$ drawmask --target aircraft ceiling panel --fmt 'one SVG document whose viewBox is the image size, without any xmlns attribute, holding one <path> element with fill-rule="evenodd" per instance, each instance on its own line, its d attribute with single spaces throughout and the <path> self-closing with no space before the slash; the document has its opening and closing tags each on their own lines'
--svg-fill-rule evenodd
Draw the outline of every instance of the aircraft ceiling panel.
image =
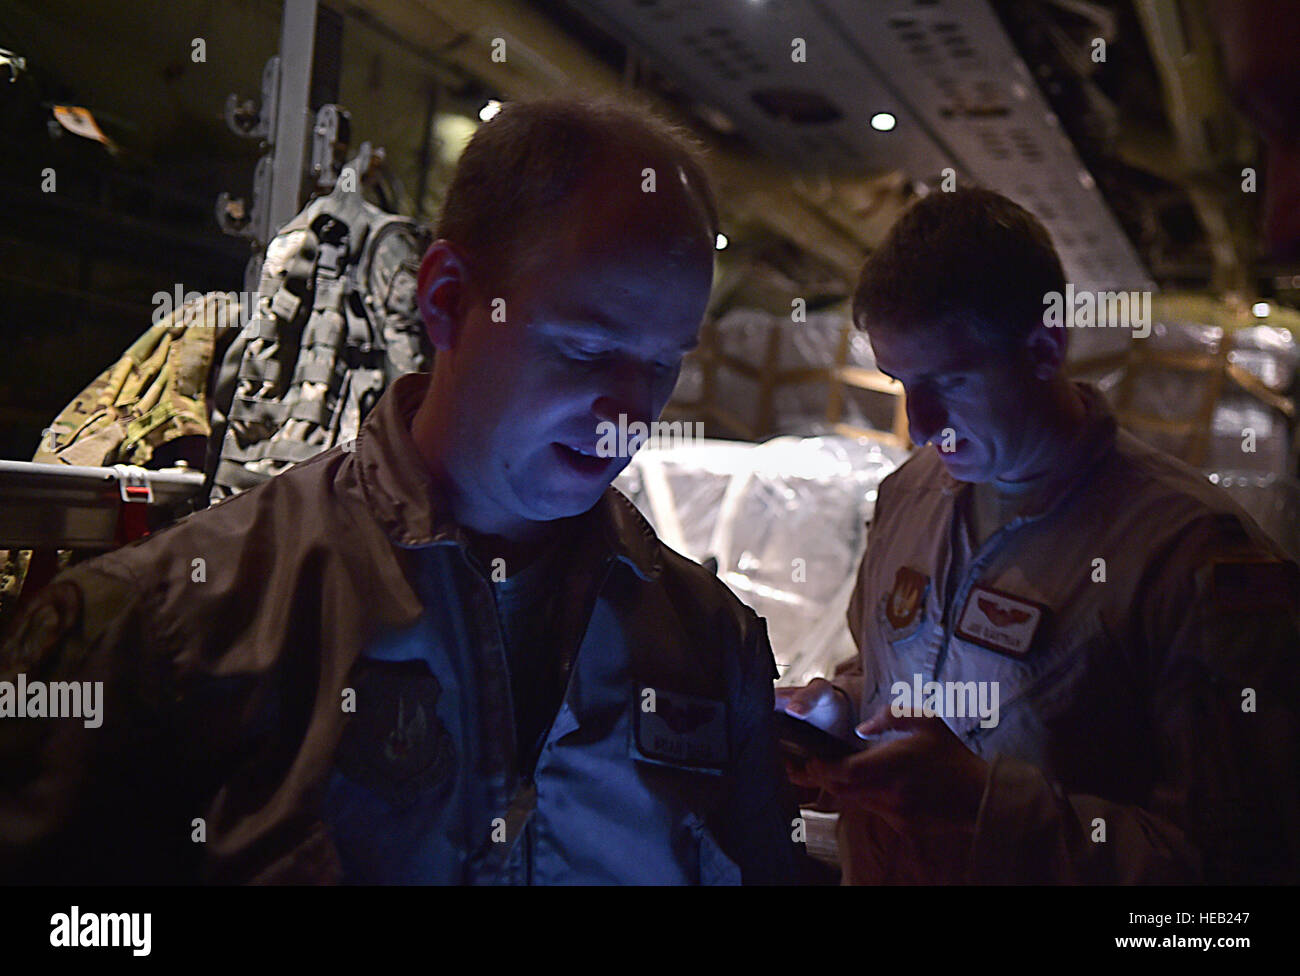
<svg viewBox="0 0 1300 976">
<path fill-rule="evenodd" d="M 570 0 L 575 8 L 650 60 L 697 99 L 724 113 L 750 141 L 773 157 L 814 172 L 867 174 L 894 168 L 933 186 L 949 166 L 957 175 L 1008 194 L 1039 216 L 1051 233 L 1076 289 L 1154 289 L 1154 284 L 986 0 L 646 0 Z M 876 131 L 869 122 L 876 112 L 891 112 L 898 122 L 892 131 Z"/>
</svg>

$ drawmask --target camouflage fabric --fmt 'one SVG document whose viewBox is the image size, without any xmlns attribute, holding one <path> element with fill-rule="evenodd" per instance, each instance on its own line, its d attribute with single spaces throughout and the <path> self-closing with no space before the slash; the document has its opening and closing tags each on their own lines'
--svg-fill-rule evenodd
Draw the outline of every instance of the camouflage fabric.
<svg viewBox="0 0 1300 976">
<path fill-rule="evenodd" d="M 429 228 L 371 205 L 342 178 L 332 193 L 312 201 L 270 241 L 263 265 L 256 312 L 248 323 L 240 323 L 240 302 L 234 294 L 215 292 L 182 306 L 150 328 L 63 410 L 45 432 L 33 461 L 88 466 L 134 465 L 161 468 L 183 458 L 206 471 L 213 501 L 252 487 L 290 465 L 355 436 L 362 420 L 394 377 L 428 369 L 432 354 L 416 309 L 415 285 L 419 262 L 431 238 Z M 31 553 L 0 550 L 0 631 L 21 595 Z M 60 550 L 59 568 L 69 565 L 71 554 Z"/>
<path fill-rule="evenodd" d="M 333 192 L 308 204 L 268 245 L 255 315 L 224 357 L 212 388 L 213 432 L 207 466 L 213 502 L 255 486 L 288 467 L 355 436 L 365 416 L 391 381 L 400 375 L 427 370 L 431 353 L 416 308 L 416 275 L 430 236 L 429 229 L 407 218 L 391 215 L 364 200 L 341 179 Z"/>
<path fill-rule="evenodd" d="M 137 465 L 147 468 L 159 446 L 188 435 L 206 440 L 210 433 L 205 396 L 216 340 L 221 331 L 239 326 L 239 305 L 236 295 L 214 291 L 174 311 L 140 336 L 115 363 L 85 388 L 47 428 L 33 461 L 88 466 Z"/>
<path fill-rule="evenodd" d="M 21 593 L 31 556 L 31 550 L 0 550 L 0 623 L 6 625 Z M 0 626 L 0 633 L 8 628 Z"/>
<path fill-rule="evenodd" d="M 177 457 L 191 455 L 195 469 L 202 463 L 203 450 L 210 433 L 206 396 L 210 368 L 221 338 L 240 326 L 238 297 L 232 293 L 212 292 L 179 307 L 148 329 L 109 367 L 76 396 L 46 429 L 32 461 L 79 466 L 109 466 L 127 464 L 143 467 L 171 465 Z M 20 598 L 31 557 L 31 550 L 0 550 L 0 627 Z M 71 552 L 59 551 L 59 568 L 70 563 Z M 182 438 L 193 438 L 189 451 L 182 449 Z"/>
</svg>

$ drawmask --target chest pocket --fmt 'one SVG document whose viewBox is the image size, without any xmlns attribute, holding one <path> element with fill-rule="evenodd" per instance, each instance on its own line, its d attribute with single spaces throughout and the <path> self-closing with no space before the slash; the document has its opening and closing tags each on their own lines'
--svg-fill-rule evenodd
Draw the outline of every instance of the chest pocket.
<svg viewBox="0 0 1300 976">
<path fill-rule="evenodd" d="M 673 851 L 684 877 L 695 883 L 706 885 L 742 884 L 741 869 L 728 853 L 714 828 L 719 826 L 717 819 L 732 783 L 730 776 L 707 775 L 699 770 L 646 761 L 643 757 L 634 757 L 640 781 L 650 790 L 660 807 L 664 844 Z"/>
<path fill-rule="evenodd" d="M 684 857 L 681 863 L 684 874 L 696 883 L 708 885 L 741 884 L 741 868 L 733 861 L 709 826 L 733 786 L 727 702 L 655 688 L 654 711 L 647 711 L 646 688 L 633 698 L 627 754 L 636 766 L 638 779 L 662 808 L 670 846 Z"/>
<path fill-rule="evenodd" d="M 988 684 L 994 706 L 991 725 L 987 715 L 949 721 L 957 732 L 965 735 L 969 745 L 982 753 L 994 748 L 1043 765 L 1054 750 L 1054 740 L 1060 728 L 1080 725 L 1074 713 L 1086 714 L 1095 711 L 1097 702 L 1116 704 L 1121 692 L 1099 676 L 1106 675 L 1121 681 L 1113 661 L 1098 663 L 1112 643 L 1096 612 L 1073 618 L 1053 615 L 1043 633 L 1036 636 L 1032 650 L 1022 658 L 1002 654 L 954 635 L 950 643 L 943 678 L 957 680 L 976 678 Z"/>
<path fill-rule="evenodd" d="M 874 615 L 881 648 L 889 647 L 889 653 L 877 678 L 878 687 L 888 688 L 895 681 L 902 680 L 910 682 L 916 674 L 929 678 L 937 661 L 939 614 L 930 577 L 907 567 L 900 567 L 896 573 L 893 585 L 877 601 Z"/>
<path fill-rule="evenodd" d="M 704 822 L 692 814 L 688 820 L 689 826 L 697 848 L 698 855 L 696 881 L 702 885 L 740 885 L 743 881 L 741 869 L 726 853 Z"/>
</svg>

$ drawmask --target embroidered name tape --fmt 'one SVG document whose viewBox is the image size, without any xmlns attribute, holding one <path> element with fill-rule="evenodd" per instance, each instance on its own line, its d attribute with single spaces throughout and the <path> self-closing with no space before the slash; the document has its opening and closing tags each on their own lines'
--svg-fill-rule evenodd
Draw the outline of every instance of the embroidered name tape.
<svg viewBox="0 0 1300 976">
<path fill-rule="evenodd" d="M 634 698 L 634 718 L 636 746 L 643 757 L 663 764 L 716 771 L 726 768 L 729 758 L 726 702 L 655 688 L 644 688 Z"/>
<path fill-rule="evenodd" d="M 1023 657 L 1031 648 L 1034 636 L 1045 615 L 1046 608 L 1042 605 L 1003 593 L 984 586 L 976 586 L 971 591 L 964 606 L 956 631 L 957 636 L 995 651 L 1017 657 Z"/>
</svg>

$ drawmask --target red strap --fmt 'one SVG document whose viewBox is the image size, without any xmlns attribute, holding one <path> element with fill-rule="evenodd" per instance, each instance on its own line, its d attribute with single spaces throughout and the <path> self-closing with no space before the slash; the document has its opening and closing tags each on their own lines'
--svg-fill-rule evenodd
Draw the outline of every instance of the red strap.
<svg viewBox="0 0 1300 976">
<path fill-rule="evenodd" d="M 117 535 L 117 545 L 124 545 L 135 540 L 150 535 L 150 528 L 148 522 L 148 506 L 139 502 L 127 502 L 120 505 Z M 127 491 L 130 495 L 137 490 L 128 486 Z M 141 488 L 137 491 L 144 493 L 147 489 Z"/>
</svg>

